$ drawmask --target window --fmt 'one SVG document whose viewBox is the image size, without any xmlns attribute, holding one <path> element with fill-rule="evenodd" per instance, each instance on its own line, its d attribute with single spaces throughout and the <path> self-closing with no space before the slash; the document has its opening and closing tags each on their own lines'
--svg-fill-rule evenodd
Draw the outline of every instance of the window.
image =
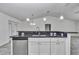
<svg viewBox="0 0 79 59">
<path fill-rule="evenodd" d="M 45 31 L 51 31 L 51 24 L 45 24 Z"/>
</svg>

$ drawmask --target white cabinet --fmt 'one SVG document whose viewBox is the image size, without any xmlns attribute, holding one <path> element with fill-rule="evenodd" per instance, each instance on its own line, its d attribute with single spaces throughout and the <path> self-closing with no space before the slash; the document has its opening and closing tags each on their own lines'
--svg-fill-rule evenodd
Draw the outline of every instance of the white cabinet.
<svg viewBox="0 0 79 59">
<path fill-rule="evenodd" d="M 35 55 L 64 55 L 66 53 L 65 48 L 66 47 L 65 44 L 65 38 L 29 38 L 28 41 L 28 54 Z"/>
<path fill-rule="evenodd" d="M 51 55 L 56 55 L 57 51 L 57 38 L 51 38 Z"/>
<path fill-rule="evenodd" d="M 61 55 L 66 55 L 66 38 L 59 38 L 58 50 L 58 54 Z"/>
<path fill-rule="evenodd" d="M 46 55 L 50 54 L 50 38 L 29 38 L 28 41 L 28 54 L 33 55 L 42 55 L 45 54 L 43 55 L 48 54 Z"/>
<path fill-rule="evenodd" d="M 66 54 L 66 46 L 65 41 L 66 43 L 65 38 L 51 38 L 51 55 L 62 55 Z"/>
<path fill-rule="evenodd" d="M 58 38 L 56 45 L 57 45 L 57 55 L 65 55 L 66 53 L 66 46 L 65 41 L 66 43 L 65 38 Z"/>
<path fill-rule="evenodd" d="M 38 55 L 39 53 L 39 38 L 29 38 L 28 41 L 28 54 L 31 55 Z"/>
<path fill-rule="evenodd" d="M 39 46 L 41 47 L 39 47 L 40 51 L 39 50 L 41 56 L 42 55 L 49 55 L 50 53 L 50 38 L 40 38 L 39 44 L 40 42 Z"/>
</svg>

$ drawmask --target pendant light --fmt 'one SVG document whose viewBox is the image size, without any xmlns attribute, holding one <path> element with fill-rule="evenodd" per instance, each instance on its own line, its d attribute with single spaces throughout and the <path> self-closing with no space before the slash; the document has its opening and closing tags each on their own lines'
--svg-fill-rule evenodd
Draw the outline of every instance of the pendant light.
<svg viewBox="0 0 79 59">
<path fill-rule="evenodd" d="M 43 20 L 44 21 L 48 20 L 44 17 Z"/>
<path fill-rule="evenodd" d="M 30 18 L 26 18 L 26 21 L 30 21 Z"/>
<path fill-rule="evenodd" d="M 63 20 L 65 18 L 62 16 L 60 16 L 60 20 Z"/>
</svg>

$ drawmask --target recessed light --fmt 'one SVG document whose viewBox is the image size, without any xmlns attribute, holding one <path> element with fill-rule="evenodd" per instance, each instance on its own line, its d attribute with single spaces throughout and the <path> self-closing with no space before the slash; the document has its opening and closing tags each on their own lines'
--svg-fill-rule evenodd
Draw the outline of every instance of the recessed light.
<svg viewBox="0 0 79 59">
<path fill-rule="evenodd" d="M 26 18 L 26 21 L 30 21 L 30 19 L 28 18 Z"/>
<path fill-rule="evenodd" d="M 63 20 L 65 18 L 62 16 L 60 16 L 60 19 Z"/>
<path fill-rule="evenodd" d="M 48 19 L 44 18 L 43 17 L 43 21 L 46 21 Z"/>
</svg>

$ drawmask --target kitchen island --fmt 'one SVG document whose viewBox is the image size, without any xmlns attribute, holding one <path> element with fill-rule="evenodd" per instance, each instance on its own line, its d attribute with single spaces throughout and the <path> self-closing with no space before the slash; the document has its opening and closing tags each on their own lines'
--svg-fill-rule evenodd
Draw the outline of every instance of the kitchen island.
<svg viewBox="0 0 79 59">
<path fill-rule="evenodd" d="M 12 37 L 13 45 L 13 54 L 16 55 L 64 55 L 69 54 L 69 49 L 68 48 L 69 46 L 65 44 L 68 44 L 67 40 L 68 42 L 68 37 L 66 32 L 54 31 L 18 31 L 18 36 L 10 36 Z"/>
</svg>

